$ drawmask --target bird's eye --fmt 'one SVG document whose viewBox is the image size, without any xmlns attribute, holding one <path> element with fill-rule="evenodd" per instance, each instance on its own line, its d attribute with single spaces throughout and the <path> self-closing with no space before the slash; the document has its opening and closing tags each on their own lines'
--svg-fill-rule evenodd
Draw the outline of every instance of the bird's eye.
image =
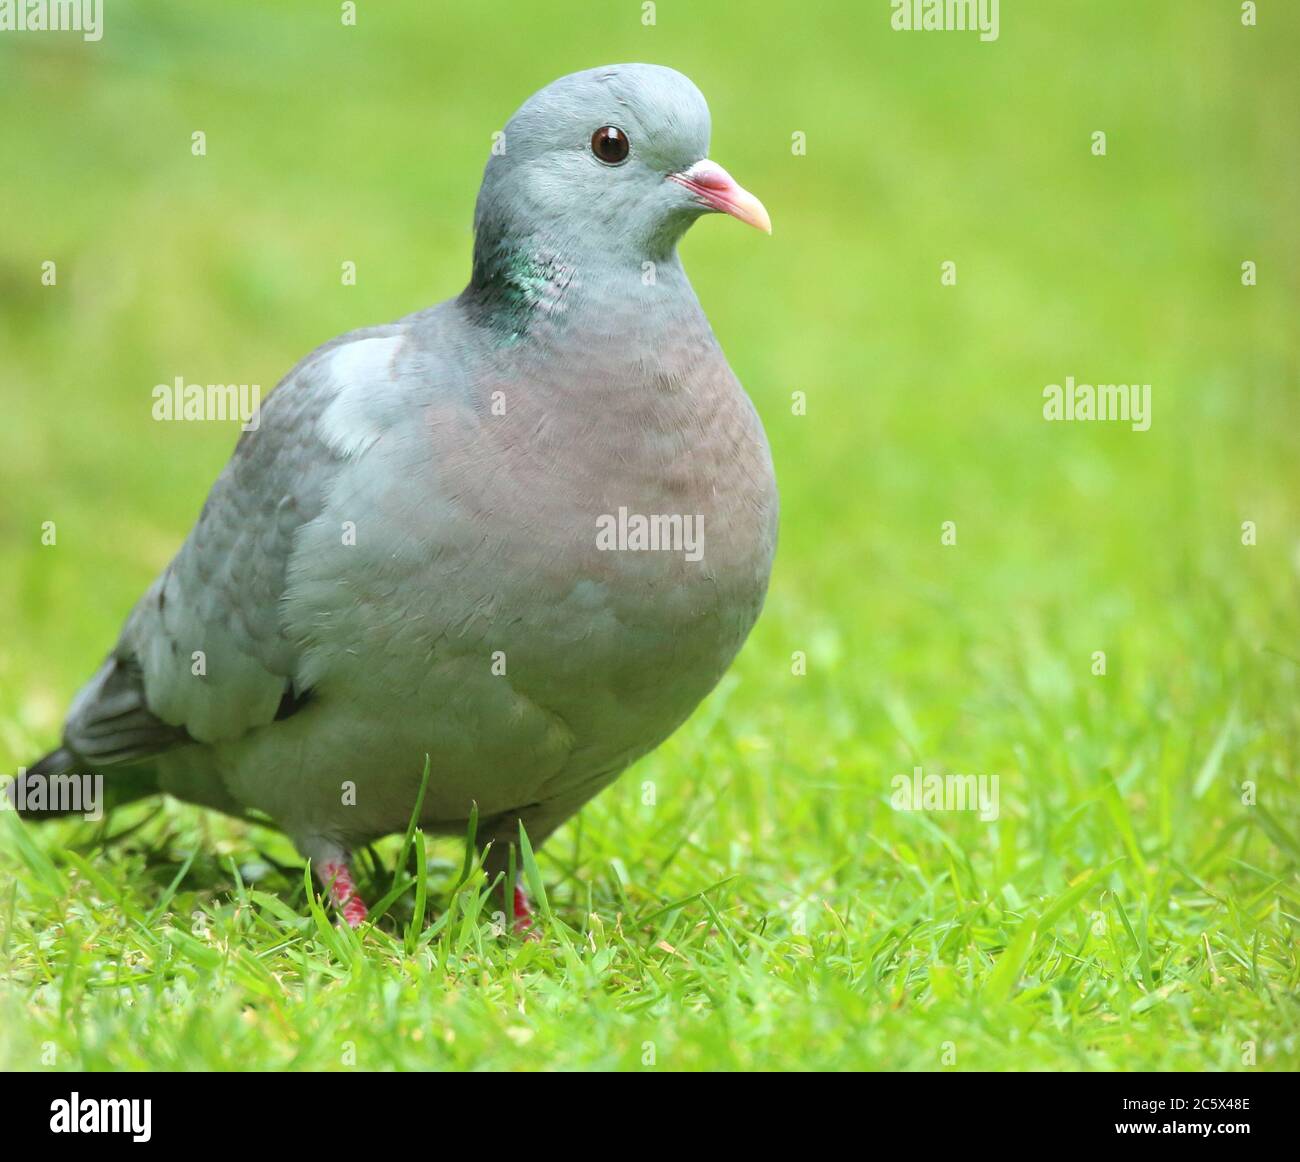
<svg viewBox="0 0 1300 1162">
<path fill-rule="evenodd" d="M 596 158 L 607 165 L 618 165 L 627 159 L 630 149 L 630 142 L 625 132 L 615 126 L 604 126 L 596 131 L 591 137 L 591 149 Z"/>
</svg>

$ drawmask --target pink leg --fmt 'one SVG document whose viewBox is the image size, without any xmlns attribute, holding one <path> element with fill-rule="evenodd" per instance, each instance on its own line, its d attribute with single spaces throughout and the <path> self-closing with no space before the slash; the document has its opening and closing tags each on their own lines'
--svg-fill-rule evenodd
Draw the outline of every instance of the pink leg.
<svg viewBox="0 0 1300 1162">
<path fill-rule="evenodd" d="M 514 890 L 513 910 L 514 914 L 514 929 L 516 933 L 527 933 L 533 926 L 533 912 L 526 891 L 522 885 L 516 884 Z"/>
<path fill-rule="evenodd" d="M 350 870 L 344 860 L 325 860 L 317 867 L 317 874 L 324 887 L 328 890 L 333 901 L 349 926 L 355 929 L 363 923 L 367 917 L 367 907 L 357 892 Z"/>
</svg>

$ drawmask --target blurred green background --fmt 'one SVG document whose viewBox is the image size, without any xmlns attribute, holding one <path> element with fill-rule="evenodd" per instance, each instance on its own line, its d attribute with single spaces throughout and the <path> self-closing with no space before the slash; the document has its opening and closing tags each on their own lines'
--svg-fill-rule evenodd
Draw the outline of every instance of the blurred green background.
<svg viewBox="0 0 1300 1162">
<path fill-rule="evenodd" d="M 705 912 L 697 902 L 648 922 L 633 946 L 733 940 L 722 960 L 669 956 L 632 1003 L 615 957 L 582 986 L 530 950 L 525 979 L 543 981 L 526 1036 L 499 1039 L 502 997 L 418 994 L 432 1020 L 464 1020 L 459 1041 L 371 1065 L 480 1064 L 469 1046 L 492 1044 L 496 1065 L 637 1066 L 644 1021 L 660 1022 L 661 1066 L 940 1068 L 939 1043 L 958 1043 L 958 1067 L 1238 1068 L 1253 1037 L 1261 1067 L 1300 1063 L 1296 986 L 1298 673 L 1297 305 L 1300 301 L 1300 8 L 1275 0 L 1245 29 L 1236 0 L 1002 2 L 1000 37 L 892 31 L 887 0 L 731 4 L 662 0 L 649 28 L 637 1 L 468 4 L 360 0 L 354 29 L 331 3 L 177 5 L 110 0 L 101 43 L 66 35 L 0 35 L 0 611 L 0 771 L 31 760 L 55 742 L 67 700 L 112 643 L 127 609 L 177 548 L 235 442 L 235 425 L 153 423 L 155 383 L 275 383 L 302 354 L 341 331 L 394 318 L 459 292 L 468 274 L 472 205 L 493 134 L 528 94 L 565 72 L 630 59 L 672 65 L 700 85 L 714 114 L 712 155 L 766 202 L 775 226 L 770 241 L 723 219 L 703 220 L 682 245 L 685 262 L 719 339 L 766 421 L 783 497 L 782 539 L 768 609 L 731 677 L 679 735 L 562 832 L 544 869 L 568 921 L 687 896 L 733 874 Z M 64 1066 L 330 1065 L 332 1040 L 372 1004 L 360 983 L 286 1034 L 248 1023 L 249 998 L 201 961 L 163 971 L 148 1048 L 83 959 L 61 960 L 65 919 L 82 947 L 103 894 L 78 869 L 42 888 L 29 851 L 4 893 L 14 1061 L 55 1040 Z M 889 777 L 913 767 L 1001 775 L 1001 821 L 891 812 Z M 1066 378 L 1152 384 L 1152 426 L 1044 423 L 1042 389 Z M 176 868 L 130 844 L 87 856 L 148 915 Z M 170 852 L 247 853 L 244 829 L 174 806 L 151 844 Z M 228 866 L 205 853 L 183 879 L 181 906 L 232 924 Z M 1091 869 L 1098 885 L 1023 948 L 1015 943 L 1038 899 L 1058 898 Z M 164 996 L 175 968 L 214 1015 L 211 1045 Z M 58 826 L 32 834 L 52 859 L 82 832 Z M 522 969 L 484 953 L 498 983 Z M 659 807 L 640 806 L 642 779 L 659 784 Z M 57 522 L 57 547 L 40 545 L 43 521 Z M 1009 948 L 1024 971 L 994 975 Z M 357 286 L 340 285 L 342 262 L 356 262 Z M 56 1016 L 81 1005 L 80 1034 Z"/>
</svg>

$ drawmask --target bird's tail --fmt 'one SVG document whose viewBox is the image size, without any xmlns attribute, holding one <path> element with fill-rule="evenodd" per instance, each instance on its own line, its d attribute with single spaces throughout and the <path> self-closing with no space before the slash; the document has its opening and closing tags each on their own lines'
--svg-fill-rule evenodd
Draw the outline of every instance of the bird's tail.
<svg viewBox="0 0 1300 1162">
<path fill-rule="evenodd" d="M 36 821 L 79 815 L 89 818 L 100 818 L 104 812 L 159 792 L 157 777 L 151 769 L 137 767 L 112 767 L 109 777 L 87 770 L 86 765 L 75 753 L 65 747 L 59 747 L 10 780 L 3 792 L 9 801 L 5 806 L 16 810 L 21 818 Z"/>
</svg>

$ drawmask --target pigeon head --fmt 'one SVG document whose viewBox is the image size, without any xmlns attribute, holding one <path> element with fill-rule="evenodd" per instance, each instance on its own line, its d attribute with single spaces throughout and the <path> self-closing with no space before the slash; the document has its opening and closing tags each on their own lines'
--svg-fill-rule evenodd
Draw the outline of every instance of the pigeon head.
<svg viewBox="0 0 1300 1162">
<path fill-rule="evenodd" d="M 594 261 L 639 270 L 641 262 L 666 258 L 691 223 L 704 213 L 723 212 L 770 233 L 770 220 L 761 203 L 707 157 L 711 118 L 703 95 L 689 79 L 668 67 L 626 63 L 566 75 L 535 94 L 514 114 L 497 140 L 486 168 L 475 214 L 475 282 L 493 277 L 503 261 L 590 266 Z"/>
</svg>

